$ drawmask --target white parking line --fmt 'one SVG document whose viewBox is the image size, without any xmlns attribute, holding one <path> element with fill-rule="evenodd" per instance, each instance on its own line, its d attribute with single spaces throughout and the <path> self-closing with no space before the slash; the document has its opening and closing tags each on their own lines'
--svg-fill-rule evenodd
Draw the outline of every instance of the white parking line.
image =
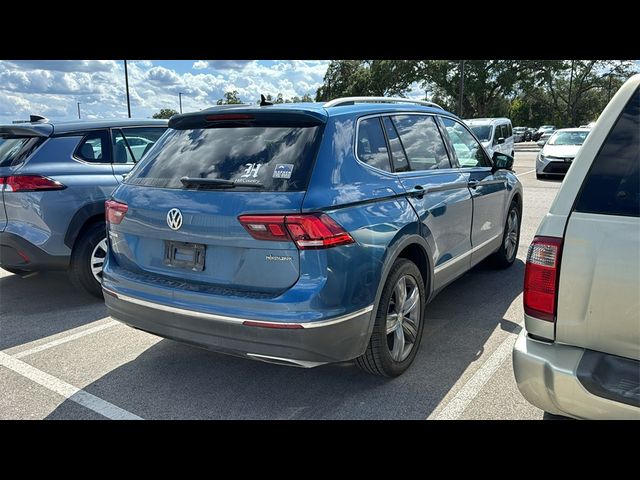
<svg viewBox="0 0 640 480">
<path fill-rule="evenodd" d="M 112 319 L 111 321 L 97 326 L 82 330 L 76 333 L 59 338 L 51 341 L 17 353 L 11 356 L 15 358 L 21 358 L 66 343 L 111 327 L 119 324 L 120 323 Z"/>
<path fill-rule="evenodd" d="M 67 399 L 79 404 L 107 418 L 117 420 L 142 420 L 142 418 L 111 403 L 63 381 L 26 363 L 0 351 L 0 365 L 1 365 L 62 396 Z"/>
<path fill-rule="evenodd" d="M 510 355 L 517 336 L 517 335 L 510 334 L 494 351 L 485 362 L 446 405 L 445 407 L 436 414 L 432 413 L 426 420 L 454 420 L 459 418 L 464 412 L 467 407 L 497 370 L 505 359 Z"/>
<path fill-rule="evenodd" d="M 537 170 L 533 169 L 532 170 L 519 174 L 515 175 L 518 177 L 526 175 L 530 173 L 532 173 L 536 171 Z"/>
</svg>

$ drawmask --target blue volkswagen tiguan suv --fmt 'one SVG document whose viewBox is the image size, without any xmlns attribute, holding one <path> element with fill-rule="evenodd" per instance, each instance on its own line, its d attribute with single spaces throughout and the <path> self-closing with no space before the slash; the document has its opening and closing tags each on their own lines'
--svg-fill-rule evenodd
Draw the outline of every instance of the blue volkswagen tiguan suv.
<svg viewBox="0 0 640 480">
<path fill-rule="evenodd" d="M 104 203 L 113 189 L 122 181 L 122 175 L 128 173 L 135 163 L 149 150 L 166 129 L 167 120 L 118 120 L 51 122 L 41 116 L 32 116 L 31 121 L 0 126 L 0 267 L 17 274 L 48 270 L 67 270 L 74 285 L 102 298 L 101 283 L 102 267 L 106 254 L 106 239 Z"/>
<path fill-rule="evenodd" d="M 408 368 L 417 353 L 424 325 L 426 304 L 438 291 L 489 255 L 498 267 L 511 266 L 517 254 L 522 206 L 522 187 L 511 169 L 514 158 L 497 152 L 492 159 L 460 119 L 433 104 L 386 98 L 352 97 L 321 104 L 299 104 L 223 106 L 172 117 L 167 132 L 106 202 L 109 251 L 103 274 L 105 300 L 111 317 L 141 330 L 222 352 L 274 363 L 307 367 L 352 359 L 367 372 L 396 377 Z"/>
</svg>

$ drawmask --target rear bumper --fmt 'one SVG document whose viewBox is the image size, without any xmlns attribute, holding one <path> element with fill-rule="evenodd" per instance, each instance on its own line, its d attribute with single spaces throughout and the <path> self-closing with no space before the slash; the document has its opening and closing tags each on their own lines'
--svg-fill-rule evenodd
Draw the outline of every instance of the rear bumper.
<svg viewBox="0 0 640 480">
<path fill-rule="evenodd" d="M 259 324 L 265 321 L 258 318 L 242 318 L 197 311 L 144 300 L 115 292 L 105 288 L 104 295 L 109 314 L 115 319 L 136 328 L 164 337 L 188 343 L 219 352 L 275 363 L 305 367 L 311 367 L 326 363 L 350 360 L 360 355 L 365 351 L 369 338 L 373 305 L 347 315 L 311 322 L 289 323 L 281 322 L 282 328 L 268 328 Z M 246 321 L 252 321 L 255 325 L 244 325 Z"/>
<path fill-rule="evenodd" d="M 523 330 L 515 343 L 513 351 L 513 363 L 514 373 L 518 388 L 527 401 L 549 413 L 577 418 L 596 419 L 640 419 L 640 408 L 592 394 L 583 386 L 578 377 L 578 368 L 585 352 L 583 348 L 553 343 L 546 343 L 529 338 L 527 332 Z"/>
<path fill-rule="evenodd" d="M 52 256 L 22 237 L 13 233 L 4 231 L 0 233 L 0 267 L 14 268 L 31 271 L 50 270 L 63 270 L 67 268 L 69 264 L 69 256 Z"/>
</svg>

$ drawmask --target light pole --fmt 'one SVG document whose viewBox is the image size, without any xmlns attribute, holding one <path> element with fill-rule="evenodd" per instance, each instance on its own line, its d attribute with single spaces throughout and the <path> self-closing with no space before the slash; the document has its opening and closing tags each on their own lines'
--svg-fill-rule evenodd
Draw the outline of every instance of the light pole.
<svg viewBox="0 0 640 480">
<path fill-rule="evenodd" d="M 184 113 L 182 111 L 182 100 L 181 98 L 183 93 L 179 92 L 179 110 L 180 114 Z"/>
<path fill-rule="evenodd" d="M 463 116 L 463 106 L 464 84 L 464 60 L 460 60 L 460 86 L 459 101 L 458 114 L 461 119 Z"/>
<path fill-rule="evenodd" d="M 77 102 L 77 106 L 78 118 L 81 119 L 80 106 L 81 103 L 79 102 Z"/>
<path fill-rule="evenodd" d="M 127 60 L 124 60 L 125 81 L 126 89 L 127 108 L 128 110 L 128 118 L 132 118 L 131 117 L 130 98 L 129 93 L 128 70 L 127 65 Z"/>
</svg>

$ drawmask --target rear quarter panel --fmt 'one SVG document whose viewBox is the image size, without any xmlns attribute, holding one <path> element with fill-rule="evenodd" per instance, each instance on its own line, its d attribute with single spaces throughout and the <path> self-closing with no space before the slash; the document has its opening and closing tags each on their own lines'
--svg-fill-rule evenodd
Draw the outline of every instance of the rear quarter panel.
<svg viewBox="0 0 640 480">
<path fill-rule="evenodd" d="M 8 193 L 4 195 L 6 213 L 8 220 L 6 231 L 20 235 L 52 255 L 69 255 L 72 251 L 65 243 L 65 234 L 74 215 L 84 205 L 103 202 L 117 184 L 110 164 L 91 164 L 78 161 L 71 156 L 81 136 L 51 138 L 24 167 L 18 170 L 18 174 L 35 174 L 47 176 L 64 184 L 68 188 L 47 192 L 24 192 Z"/>
</svg>

